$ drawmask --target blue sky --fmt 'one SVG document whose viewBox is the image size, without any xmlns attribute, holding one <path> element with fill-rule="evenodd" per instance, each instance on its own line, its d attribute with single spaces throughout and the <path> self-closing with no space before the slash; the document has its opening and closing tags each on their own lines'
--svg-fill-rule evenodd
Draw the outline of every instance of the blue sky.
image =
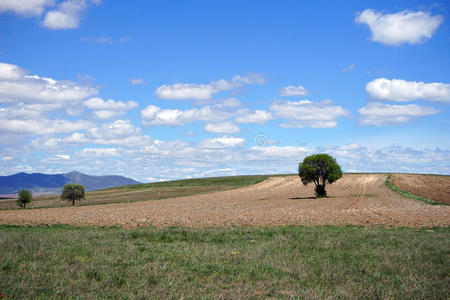
<svg viewBox="0 0 450 300">
<path fill-rule="evenodd" d="M 144 181 L 223 175 L 296 172 L 298 162 L 311 153 L 326 152 L 336 157 L 345 171 L 408 172 L 450 174 L 450 49 L 449 4 L 444 1 L 235 1 L 166 1 L 34 0 L 14 1 L 4 0 L 0 5 L 0 174 L 6 175 L 22 171 L 52 173 L 76 170 L 95 175 L 120 174 Z"/>
</svg>

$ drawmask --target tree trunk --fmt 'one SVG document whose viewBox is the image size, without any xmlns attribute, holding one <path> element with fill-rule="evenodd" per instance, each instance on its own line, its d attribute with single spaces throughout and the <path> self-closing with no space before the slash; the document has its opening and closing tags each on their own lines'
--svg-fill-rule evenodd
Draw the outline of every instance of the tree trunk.
<svg viewBox="0 0 450 300">
<path fill-rule="evenodd" d="M 75 199 L 72 199 L 72 204 L 74 207 L 75 203 Z"/>
<path fill-rule="evenodd" d="M 319 185 L 321 184 L 317 185 L 316 186 L 315 191 L 317 199 L 318 198 L 326 197 L 327 195 L 325 188 L 325 184 Z"/>
</svg>

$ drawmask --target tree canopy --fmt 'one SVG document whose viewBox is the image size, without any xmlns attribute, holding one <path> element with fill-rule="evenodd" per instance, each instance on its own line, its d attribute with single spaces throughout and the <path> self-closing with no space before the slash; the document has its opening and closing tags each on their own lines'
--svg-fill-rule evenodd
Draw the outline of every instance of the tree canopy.
<svg viewBox="0 0 450 300">
<path fill-rule="evenodd" d="M 331 184 L 337 180 L 342 177 L 342 172 L 341 168 L 334 158 L 327 154 L 315 154 L 304 158 L 303 162 L 299 164 L 298 172 L 303 184 L 306 185 L 312 182 L 315 184 L 315 191 L 317 197 L 326 197 L 327 195 L 325 187 L 326 183 Z"/>
<path fill-rule="evenodd" d="M 74 204 L 75 206 L 75 201 L 78 201 L 85 198 L 85 189 L 83 185 L 79 184 L 65 184 L 61 195 L 61 199 L 69 201 L 71 201 L 73 206 Z"/>
<path fill-rule="evenodd" d="M 27 203 L 31 203 L 32 201 L 32 192 L 29 190 L 21 190 L 19 191 L 18 192 L 18 196 L 17 203 L 20 207 L 25 208 Z"/>
</svg>

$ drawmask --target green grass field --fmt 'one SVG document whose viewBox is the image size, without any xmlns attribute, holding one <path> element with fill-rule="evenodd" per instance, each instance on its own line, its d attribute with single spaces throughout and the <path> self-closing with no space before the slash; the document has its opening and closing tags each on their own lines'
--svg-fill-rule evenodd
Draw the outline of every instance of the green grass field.
<svg viewBox="0 0 450 300">
<path fill-rule="evenodd" d="M 82 228 L 66 226 L 30 227 L 0 226 L 0 292 L 10 298 L 89 298 L 220 299 L 265 298 L 296 299 L 332 298 L 407 299 L 448 299 L 450 291 L 450 228 L 416 229 L 410 228 L 314 227 L 251 228 L 225 228 L 193 229 L 179 228 L 157 229 L 149 227 L 136 229 L 110 228 Z"/>
</svg>

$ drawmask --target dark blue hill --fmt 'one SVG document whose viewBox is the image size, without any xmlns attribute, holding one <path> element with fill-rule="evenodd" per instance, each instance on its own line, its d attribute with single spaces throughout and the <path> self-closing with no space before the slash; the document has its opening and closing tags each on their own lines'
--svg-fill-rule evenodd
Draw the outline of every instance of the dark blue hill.
<svg viewBox="0 0 450 300">
<path fill-rule="evenodd" d="M 77 172 L 72 172 L 65 174 L 50 174 L 36 173 L 28 174 L 23 172 L 7 176 L 0 176 L 0 194 L 12 194 L 21 189 L 28 189 L 34 192 L 45 193 L 60 193 L 62 188 L 67 183 L 78 183 L 84 185 L 88 191 L 108 188 L 131 184 L 136 184 L 140 183 L 132 179 L 121 176 L 112 175 L 104 176 L 93 176 Z"/>
</svg>

